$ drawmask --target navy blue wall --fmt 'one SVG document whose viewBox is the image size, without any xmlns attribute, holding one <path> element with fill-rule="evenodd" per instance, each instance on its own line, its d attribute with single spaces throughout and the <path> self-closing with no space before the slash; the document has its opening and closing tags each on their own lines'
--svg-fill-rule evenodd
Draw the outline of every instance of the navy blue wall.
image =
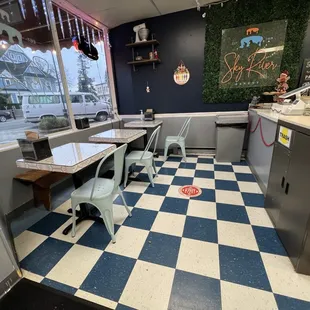
<svg viewBox="0 0 310 310">
<path fill-rule="evenodd" d="M 158 113 L 170 113 L 247 110 L 248 103 L 229 103 L 207 104 L 202 101 L 202 92 L 204 57 L 205 29 L 205 21 L 196 9 L 184 11 L 125 24 L 111 30 L 110 37 L 116 84 L 116 88 L 120 114 L 137 114 L 142 109 L 153 108 Z M 160 43 L 158 47 L 159 56 L 162 61 L 154 72 L 151 65 L 137 67 L 139 71 L 133 72 L 132 67 L 126 63 L 131 60 L 131 49 L 124 46 L 129 43 L 134 35 L 132 27 L 144 21 Z M 178 86 L 173 79 L 173 73 L 181 59 L 190 70 L 191 78 L 185 86 Z M 147 56 L 149 48 L 144 49 L 136 49 L 140 55 Z M 304 57 L 310 56 L 308 48 L 302 52 Z M 151 89 L 150 93 L 145 92 L 147 80 Z M 309 32 L 306 47 L 310 45 Z"/>
</svg>

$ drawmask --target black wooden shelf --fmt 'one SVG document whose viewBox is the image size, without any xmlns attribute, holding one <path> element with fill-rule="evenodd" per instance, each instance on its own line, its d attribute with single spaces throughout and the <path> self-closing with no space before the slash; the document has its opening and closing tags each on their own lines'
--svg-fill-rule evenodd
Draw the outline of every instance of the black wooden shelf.
<svg viewBox="0 0 310 310">
<path fill-rule="evenodd" d="M 137 61 L 133 61 L 127 62 L 127 64 L 132 65 L 142 65 L 146 64 L 161 63 L 161 60 L 159 59 L 142 59 L 144 60 Z"/>
<path fill-rule="evenodd" d="M 133 43 L 126 44 L 126 47 L 136 47 L 154 45 L 159 45 L 159 42 L 156 40 L 147 40 L 149 41 L 144 41 Z"/>
<path fill-rule="evenodd" d="M 160 64 L 161 62 L 161 60 L 157 58 L 155 59 L 149 59 L 135 60 L 135 49 L 142 47 L 145 47 L 150 46 L 153 54 L 154 55 L 156 45 L 159 45 L 159 43 L 152 35 L 152 39 L 147 41 L 143 41 L 139 42 L 126 44 L 126 47 L 130 47 L 132 51 L 132 61 L 127 62 L 128 65 L 132 65 L 133 69 L 133 71 L 136 71 L 136 66 L 143 65 L 152 64 L 154 71 L 156 68 L 156 64 Z"/>
</svg>

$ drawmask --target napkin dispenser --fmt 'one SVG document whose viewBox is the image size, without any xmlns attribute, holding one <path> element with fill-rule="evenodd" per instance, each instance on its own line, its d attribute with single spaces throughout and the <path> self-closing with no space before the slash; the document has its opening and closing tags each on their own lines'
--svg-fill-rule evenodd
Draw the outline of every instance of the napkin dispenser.
<svg viewBox="0 0 310 310">
<path fill-rule="evenodd" d="M 90 127 L 89 123 L 89 119 L 85 117 L 84 118 L 80 117 L 81 118 L 75 118 L 75 122 L 77 130 L 78 129 L 83 129 L 88 128 Z"/>
<path fill-rule="evenodd" d="M 154 109 L 147 109 L 144 114 L 144 120 L 147 121 L 153 121 L 155 119 L 154 114 L 155 114 L 153 110 Z"/>
<path fill-rule="evenodd" d="M 49 141 L 47 137 L 43 137 L 35 140 L 27 139 L 17 139 L 22 155 L 24 159 L 29 160 L 39 161 L 47 158 L 52 156 L 51 147 L 50 149 Z"/>
</svg>

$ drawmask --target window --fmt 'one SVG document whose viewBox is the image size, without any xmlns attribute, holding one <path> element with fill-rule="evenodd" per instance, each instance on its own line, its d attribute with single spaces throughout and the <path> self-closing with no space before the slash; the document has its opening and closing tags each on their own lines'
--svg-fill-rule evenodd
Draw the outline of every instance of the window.
<svg viewBox="0 0 310 310">
<path fill-rule="evenodd" d="M 62 48 L 61 53 L 63 60 L 65 69 L 66 77 L 70 91 L 73 113 L 78 114 L 87 113 L 85 114 L 95 116 L 98 112 L 104 110 L 108 104 L 108 110 L 111 111 L 113 110 L 111 105 L 110 92 L 105 92 L 105 89 L 109 87 L 106 57 L 105 53 L 104 44 L 98 40 L 97 31 L 95 29 L 95 39 L 96 43 L 94 45 L 98 52 L 99 60 L 91 60 L 80 52 L 76 51 L 74 47 L 67 48 L 67 47 Z M 77 101 L 72 98 L 75 92 L 83 93 L 84 98 L 86 105 L 84 110 L 78 108 Z M 92 119 L 90 116 L 90 125 L 95 124 L 99 120 Z M 85 27 L 90 27 L 93 25 L 85 25 Z M 110 111 L 108 117 L 112 117 Z M 89 103 L 96 102 L 96 105 Z"/>
<path fill-rule="evenodd" d="M 58 16 L 58 7 L 54 6 L 54 19 L 48 20 L 40 6 L 38 13 L 28 8 L 33 8 L 33 0 L 22 0 L 22 7 L 16 2 L 6 2 L 0 7 L 11 16 L 8 24 L 17 34 L 14 38 L 14 42 L 5 31 L 0 35 L 2 42 L 1 46 L 2 78 L 2 86 L 0 90 L 0 110 L 16 109 L 16 119 L 10 120 L 4 124 L 0 124 L 0 145 L 12 142 L 19 138 L 24 138 L 26 129 L 38 131 L 49 126 L 41 126 L 40 119 L 42 115 L 54 115 L 61 120 L 64 125 L 63 118 L 68 119 L 69 112 L 71 120 L 76 115 L 88 114 L 91 124 L 98 121 L 95 117 L 100 110 L 112 111 L 106 58 L 104 45 L 102 41 L 105 36 L 98 23 L 90 25 L 88 17 L 82 20 L 78 16 L 78 24 L 74 22 L 76 16 L 70 12 L 70 5 L 66 6 L 66 11 L 60 7 Z M 83 35 L 88 47 L 98 52 L 99 59 L 90 61 L 88 51 L 76 51 L 72 44 L 72 34 L 78 34 Z M 66 86 L 62 80 L 62 74 L 58 65 L 58 56 L 55 52 L 51 31 L 52 27 L 48 27 L 46 20 L 50 23 L 56 23 L 59 40 L 60 48 L 57 52 L 61 53 L 62 60 L 66 77 Z M 70 109 L 67 108 L 67 102 L 65 98 L 69 98 L 72 104 Z M 85 102 L 96 102 L 96 104 L 82 104 Z M 56 127 L 52 131 L 63 129 L 60 127 Z M 68 17 L 71 22 L 69 28 Z M 63 28 L 59 26 L 63 21 Z M 76 8 L 71 7 L 75 12 Z M 62 15 L 62 22 L 59 16 Z"/>
<path fill-rule="evenodd" d="M 0 148 L 5 144 L 15 142 L 19 138 L 25 138 L 25 131 L 29 130 L 34 131 L 40 131 L 44 128 L 40 122 L 40 116 L 45 114 L 50 115 L 55 115 L 60 119 L 58 124 L 49 124 L 56 127 L 51 128 L 51 132 L 59 131 L 68 126 L 68 120 L 64 122 L 63 118 L 68 118 L 67 113 L 66 101 L 62 102 L 60 95 L 63 94 L 62 84 L 56 55 L 52 53 L 54 49 L 52 35 L 50 29 L 46 25 L 44 11 L 40 9 L 37 19 L 31 10 L 27 8 L 32 8 L 32 4 L 31 0 L 23 0 L 25 11 L 25 18 L 24 18 L 20 7 L 16 1 L 11 1 L 11 4 L 2 2 L 1 9 L 8 13 L 10 18 L 9 26 L 22 38 L 22 42 L 18 40 L 18 35 L 11 42 L 6 32 L 0 33 L 2 42 L 1 47 L 1 52 L 2 78 L 0 90 L 0 110 L 14 110 L 16 119 L 12 118 L 3 123 L 0 123 Z M 17 99 L 21 97 L 21 102 Z"/>
<path fill-rule="evenodd" d="M 12 85 L 11 79 L 4 79 L 5 83 L 5 87 L 6 86 Z"/>
<path fill-rule="evenodd" d="M 99 101 L 92 95 L 85 95 L 85 102 L 94 102 Z"/>
<path fill-rule="evenodd" d="M 50 81 L 45 81 L 45 85 L 47 90 L 50 91 L 52 90 L 52 85 Z"/>
<path fill-rule="evenodd" d="M 8 52 L 7 55 L 9 59 L 13 61 L 16 60 L 15 53 L 11 52 Z"/>
<path fill-rule="evenodd" d="M 29 66 L 27 70 L 29 73 L 38 74 L 41 72 L 37 69 L 39 68 L 34 67 L 31 66 L 30 68 Z"/>
<path fill-rule="evenodd" d="M 29 96 L 28 103 L 31 104 L 59 104 L 60 102 L 60 96 L 41 96 L 37 96 L 33 95 L 35 96 Z M 27 96 L 24 97 L 27 98 Z"/>
<path fill-rule="evenodd" d="M 37 78 L 33 78 L 31 82 L 30 83 L 32 89 L 35 90 L 41 90 L 42 87 L 41 86 L 40 80 Z"/>
<path fill-rule="evenodd" d="M 82 95 L 70 95 L 70 99 L 72 103 L 83 103 L 83 99 Z"/>
<path fill-rule="evenodd" d="M 31 104 L 40 104 L 40 97 L 38 96 L 30 96 L 29 95 L 28 103 Z M 28 97 L 26 96 L 25 97 L 26 100 Z"/>
</svg>

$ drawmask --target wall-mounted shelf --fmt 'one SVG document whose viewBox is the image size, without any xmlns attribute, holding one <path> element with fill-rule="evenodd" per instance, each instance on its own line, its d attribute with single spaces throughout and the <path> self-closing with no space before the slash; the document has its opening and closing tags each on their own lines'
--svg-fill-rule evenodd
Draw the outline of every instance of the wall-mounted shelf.
<svg viewBox="0 0 310 310">
<path fill-rule="evenodd" d="M 135 43 L 132 43 L 126 44 L 126 47 L 136 47 L 154 45 L 159 45 L 159 41 L 155 40 L 149 40 L 147 41 L 143 41 Z"/>
<path fill-rule="evenodd" d="M 126 47 L 128 47 L 132 49 L 132 61 L 127 62 L 128 65 L 132 65 L 133 69 L 133 71 L 136 71 L 136 65 L 143 65 L 152 64 L 154 71 L 156 68 L 156 64 L 162 63 L 161 62 L 161 60 L 157 58 L 158 59 L 149 59 L 135 60 L 135 49 L 138 48 L 142 47 L 151 46 L 152 50 L 153 55 L 154 54 L 155 48 L 155 46 L 159 45 L 159 41 L 155 40 L 152 34 L 152 39 L 147 41 L 143 41 L 139 42 L 126 44 Z"/>
<path fill-rule="evenodd" d="M 159 59 L 142 59 L 144 60 L 136 61 L 131 61 L 126 64 L 133 65 L 142 65 L 146 64 L 161 63 L 161 60 Z"/>
</svg>

